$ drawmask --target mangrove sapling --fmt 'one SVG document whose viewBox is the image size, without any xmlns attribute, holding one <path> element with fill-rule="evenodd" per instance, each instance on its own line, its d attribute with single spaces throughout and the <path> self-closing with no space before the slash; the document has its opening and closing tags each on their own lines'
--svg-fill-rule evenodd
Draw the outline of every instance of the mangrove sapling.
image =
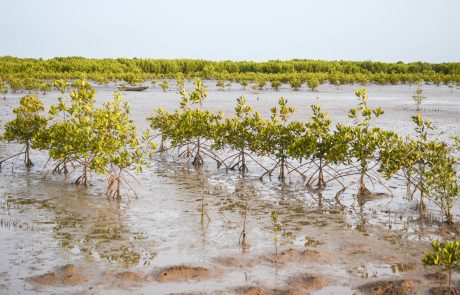
<svg viewBox="0 0 460 295">
<path fill-rule="evenodd" d="M 302 132 L 303 128 L 302 123 L 295 121 L 288 124 L 288 118 L 294 111 L 294 107 L 287 107 L 287 100 L 283 97 L 281 97 L 278 102 L 278 106 L 272 108 L 271 111 L 272 115 L 270 120 L 266 121 L 260 121 L 259 125 L 255 126 L 256 136 L 253 143 L 254 149 L 259 155 L 266 156 L 274 156 L 276 163 L 272 169 L 268 170 L 260 176 L 261 180 L 267 173 L 270 177 L 274 171 L 279 167 L 279 174 L 278 178 L 284 183 L 286 177 L 289 173 L 289 168 L 296 169 L 293 165 L 288 162 L 288 153 L 295 139 Z"/>
<path fill-rule="evenodd" d="M 176 85 L 178 89 L 184 88 L 185 84 L 184 75 L 182 73 L 178 73 L 176 77 Z"/>
<path fill-rule="evenodd" d="M 225 89 L 225 82 L 222 80 L 218 80 L 220 81 L 217 81 L 216 85 L 220 91 L 224 91 Z"/>
<path fill-rule="evenodd" d="M 241 80 L 240 83 L 241 86 L 243 86 L 243 90 L 246 90 L 246 88 L 248 85 L 248 81 L 246 80 Z"/>
<path fill-rule="evenodd" d="M 225 87 L 227 87 L 230 92 L 232 84 L 231 82 L 232 81 L 228 81 L 225 85 Z"/>
<path fill-rule="evenodd" d="M 205 143 L 213 138 L 212 130 L 215 130 L 215 127 L 222 117 L 221 114 L 214 115 L 208 111 L 202 111 L 198 109 L 193 110 L 187 110 L 182 113 L 181 114 L 176 126 L 177 130 L 173 139 L 173 144 L 187 145 L 186 151 L 182 152 L 182 154 L 192 155 L 193 159 L 192 164 L 195 166 L 201 166 L 204 164 L 203 157 L 205 155 L 215 160 L 218 166 L 220 166 L 222 162 L 218 157 Z"/>
<path fill-rule="evenodd" d="M 168 150 L 166 144 L 172 136 L 174 127 L 174 122 L 176 122 L 179 115 L 178 111 L 174 113 L 169 113 L 162 108 L 158 108 L 160 109 L 155 110 L 153 116 L 147 118 L 148 121 L 150 121 L 150 128 L 155 131 L 158 131 L 159 133 L 152 136 L 149 134 L 145 140 L 149 142 L 153 142 L 156 137 L 160 137 L 159 153 L 161 154 Z"/>
<path fill-rule="evenodd" d="M 160 88 L 164 91 L 162 92 L 166 92 L 169 88 L 169 84 L 168 80 L 164 80 L 159 84 Z"/>
<path fill-rule="evenodd" d="M 58 80 L 54 81 L 54 87 L 60 92 L 62 96 L 58 98 L 59 102 L 59 106 L 58 107 L 62 112 L 63 118 L 62 118 L 65 122 L 66 120 L 66 116 L 65 105 L 68 99 L 63 96 L 67 92 L 71 85 L 68 81 L 60 79 L 61 80 Z M 53 173 L 57 172 L 59 173 L 64 172 L 65 175 L 67 175 L 69 171 L 67 165 L 67 160 L 68 159 L 64 158 L 56 164 L 55 168 L 53 169 Z M 50 110 L 50 114 L 54 113 L 53 112 L 53 105 Z M 56 115 L 54 114 L 51 116 L 53 117 Z M 72 166 L 74 166 L 73 163 Z M 51 117 L 50 120 L 52 119 Z"/>
<path fill-rule="evenodd" d="M 47 95 L 45 94 L 50 91 L 52 89 L 53 85 L 53 84 L 47 81 L 46 81 L 41 84 L 40 89 L 43 93 L 43 95 Z"/>
<path fill-rule="evenodd" d="M 358 164 L 358 174 L 360 175 L 358 185 L 357 196 L 358 202 L 364 196 L 369 195 L 370 192 L 365 183 L 366 176 L 371 182 L 375 181 L 381 183 L 377 176 L 371 175 L 370 172 L 376 165 L 372 165 L 378 158 L 378 151 L 388 132 L 376 127 L 370 127 L 369 125 L 372 118 L 376 118 L 383 114 L 383 110 L 379 107 L 374 109 L 368 108 L 367 103 L 368 97 L 366 89 L 362 88 L 355 93 L 360 102 L 358 107 L 354 108 L 349 111 L 349 118 L 353 119 L 353 126 L 337 125 L 337 131 L 341 138 L 348 140 L 349 150 L 348 150 L 350 159 L 355 159 Z"/>
<path fill-rule="evenodd" d="M 6 82 L 0 80 L 0 94 L 3 94 L 3 99 L 6 99 L 6 94 L 8 94 L 9 90 L 8 86 Z"/>
<path fill-rule="evenodd" d="M 265 79 L 258 79 L 257 82 L 257 86 L 259 90 L 263 90 L 266 85 L 266 83 L 267 83 Z"/>
<path fill-rule="evenodd" d="M 64 95 L 68 90 L 71 85 L 68 81 L 60 79 L 54 81 L 54 87 L 62 94 L 60 95 Z"/>
<path fill-rule="evenodd" d="M 313 92 L 317 90 L 317 89 L 320 85 L 320 84 L 319 80 L 315 77 L 312 77 L 307 80 L 307 84 L 308 86 Z"/>
<path fill-rule="evenodd" d="M 24 89 L 28 91 L 28 94 L 32 94 L 32 92 L 35 92 L 40 89 L 41 83 L 38 79 L 30 77 L 26 77 L 28 78 L 24 79 L 23 84 Z"/>
<path fill-rule="evenodd" d="M 237 153 L 232 155 L 222 161 L 230 160 L 227 166 L 228 168 L 233 170 L 237 167 L 243 174 L 248 171 L 247 162 L 247 158 L 252 158 L 252 156 L 246 151 L 254 140 L 254 126 L 260 123 L 260 115 L 251 116 L 252 111 L 252 107 L 247 105 L 245 96 L 242 96 L 237 99 L 237 104 L 235 108 L 235 116 L 217 124 L 217 128 L 215 134 L 214 143 L 213 147 L 218 150 L 227 146 L 232 150 L 237 151 Z"/>
<path fill-rule="evenodd" d="M 336 87 L 336 90 L 339 90 L 340 88 L 341 83 L 340 80 L 337 79 L 329 82 Z"/>
<path fill-rule="evenodd" d="M 168 114 L 164 111 L 158 112 L 159 117 L 153 117 L 149 118 L 152 128 L 162 128 L 161 133 L 163 138 L 168 139 L 173 147 L 177 148 L 179 157 L 193 157 L 192 165 L 199 166 L 203 165 L 203 154 L 215 160 L 219 166 L 222 162 L 209 147 L 204 144 L 213 137 L 213 132 L 216 128 L 218 121 L 221 120 L 222 114 L 213 114 L 208 111 L 201 111 L 202 102 L 207 95 L 207 90 L 199 79 L 195 79 L 194 83 L 195 89 L 192 93 L 188 93 L 184 88 L 179 89 L 182 96 L 180 107 L 181 111 L 177 111 L 173 114 Z M 199 105 L 198 109 L 192 109 L 192 105 Z M 181 149 L 185 147 L 185 152 Z"/>
<path fill-rule="evenodd" d="M 427 179 L 426 179 L 428 168 L 428 159 L 427 157 L 429 153 L 428 147 L 430 147 L 429 132 L 436 128 L 431 124 L 431 120 L 424 120 L 420 113 L 419 115 L 412 116 L 412 120 L 415 124 L 415 131 L 417 135 L 415 154 L 416 160 L 415 165 L 407 166 L 403 168 L 412 170 L 408 173 L 411 173 L 412 183 L 415 187 L 415 190 L 420 190 L 420 205 L 419 203 L 420 216 L 423 217 L 424 209 L 425 211 L 424 197 L 427 190 Z"/>
<path fill-rule="evenodd" d="M 420 111 L 422 102 L 426 99 L 426 97 L 423 92 L 423 90 L 420 85 L 421 84 L 417 84 L 417 87 L 413 96 L 412 97 L 415 103 L 417 108 L 417 109 L 415 110 Z"/>
<path fill-rule="evenodd" d="M 389 179 L 395 175 L 402 177 L 406 182 L 406 190 L 408 199 L 412 200 L 415 190 L 412 192 L 412 187 L 414 167 L 419 159 L 419 154 L 417 141 L 409 137 L 402 139 L 400 136 L 396 135 L 390 140 L 383 143 L 379 153 L 379 173 L 387 179 Z"/>
<path fill-rule="evenodd" d="M 426 192 L 429 200 L 439 207 L 448 224 L 453 224 L 452 208 L 459 196 L 460 190 L 460 183 L 454 166 L 458 160 L 452 155 L 452 149 L 445 143 L 437 141 L 430 141 L 427 146 L 425 156 L 428 160 L 427 164 L 428 168 L 425 173 L 426 183 Z"/>
<path fill-rule="evenodd" d="M 460 241 L 445 241 L 447 242 L 432 241 L 432 251 L 425 254 L 422 260 L 425 266 L 434 266 L 438 267 L 442 271 L 447 272 L 448 292 L 455 294 L 455 291 L 451 288 L 452 278 L 452 273 L 456 270 L 460 268 Z"/>
<path fill-rule="evenodd" d="M 132 176 L 129 170 L 134 168 L 137 172 L 141 172 L 143 167 L 147 164 L 144 157 L 144 152 L 139 144 L 136 126 L 129 116 L 129 104 L 122 101 L 122 97 L 119 93 L 115 93 L 114 98 L 108 102 L 104 103 L 103 107 L 96 110 L 94 114 L 94 124 L 93 129 L 98 139 L 98 143 L 95 147 L 96 151 L 96 155 L 91 164 L 91 168 L 101 174 L 105 174 L 108 179 L 108 187 L 107 192 L 113 198 L 121 196 L 121 187 L 129 188 L 135 194 L 135 190 L 129 185 L 126 176 Z M 151 151 L 156 147 L 151 145 L 148 150 Z"/>
<path fill-rule="evenodd" d="M 9 81 L 10 87 L 13 93 L 17 93 L 21 91 L 24 87 L 23 85 L 23 81 L 22 79 L 14 78 L 10 78 Z"/>
<path fill-rule="evenodd" d="M 290 86 L 294 91 L 298 91 L 302 86 L 303 82 L 299 77 L 291 77 L 288 82 Z"/>
<path fill-rule="evenodd" d="M 302 166 L 307 165 L 313 166 L 313 172 L 306 180 L 306 185 L 310 187 L 314 186 L 321 191 L 326 185 L 325 173 L 330 176 L 328 181 L 335 180 L 341 183 L 339 179 L 340 175 L 329 165 L 333 163 L 337 164 L 346 160 L 346 144 L 341 145 L 342 141 L 336 139 L 331 131 L 331 123 L 326 112 L 321 112 L 320 104 L 315 104 L 310 106 L 314 114 L 305 125 L 304 132 L 296 138 L 289 153 L 293 157 L 298 159 Z"/>
<path fill-rule="evenodd" d="M 37 136 L 40 147 L 48 150 L 50 158 L 56 161 L 61 161 L 65 160 L 71 163 L 80 164 L 82 168 L 82 172 L 75 182 L 77 184 L 88 185 L 92 165 L 92 161 L 97 155 L 97 151 L 96 147 L 100 144 L 99 138 L 94 131 L 95 117 L 95 89 L 85 80 L 78 80 L 73 83 L 75 90 L 70 92 L 70 96 L 68 101 L 60 100 L 58 105 L 50 108 L 50 113 L 53 117 L 60 112 L 65 112 L 65 121 L 55 121 L 43 132 Z"/>
<path fill-rule="evenodd" d="M 278 91 L 280 86 L 281 86 L 281 81 L 277 80 L 272 80 L 271 83 L 272 90 L 273 89 L 275 90 Z"/>
<path fill-rule="evenodd" d="M 30 152 L 31 148 L 34 144 L 34 137 L 39 133 L 46 129 L 48 120 L 40 114 L 44 109 L 43 103 L 41 101 L 37 96 L 26 96 L 21 98 L 19 107 L 14 108 L 13 112 L 16 116 L 13 120 L 6 123 L 5 126 L 5 131 L 2 138 L 7 141 L 16 141 L 19 143 L 24 145 L 24 148 L 17 154 L 12 157 L 24 154 L 24 162 L 27 168 L 33 165 L 33 164 L 30 158 Z M 2 160 L 0 163 L 10 158 Z"/>
<path fill-rule="evenodd" d="M 449 81 L 447 84 L 448 88 L 449 88 L 451 93 L 452 93 L 455 86 L 455 83 L 453 81 Z"/>
<path fill-rule="evenodd" d="M 215 124 L 220 119 L 219 116 L 215 116 L 209 112 L 201 110 L 202 104 L 208 93 L 206 88 L 203 84 L 200 79 L 195 79 L 194 83 L 195 89 L 190 95 L 183 87 L 180 91 L 182 98 L 180 106 L 182 110 L 178 124 L 178 132 L 176 138 L 177 142 L 187 143 L 186 156 L 191 155 L 190 144 L 194 145 L 193 150 L 196 150 L 192 164 L 196 166 L 200 166 L 203 165 L 202 148 L 202 141 L 212 136 L 211 128 L 210 124 Z M 199 104 L 199 109 L 192 110 L 190 106 Z"/>
</svg>

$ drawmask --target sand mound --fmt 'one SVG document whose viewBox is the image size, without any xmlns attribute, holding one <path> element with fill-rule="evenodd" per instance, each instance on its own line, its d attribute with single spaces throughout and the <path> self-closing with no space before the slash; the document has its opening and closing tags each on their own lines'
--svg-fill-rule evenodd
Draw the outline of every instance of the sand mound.
<svg viewBox="0 0 460 295">
<path fill-rule="evenodd" d="M 415 286 L 416 288 L 416 282 L 407 280 L 401 280 L 399 281 L 380 281 L 367 284 L 360 287 L 359 286 L 359 290 L 366 294 L 375 295 L 407 295 L 416 294 Z"/>
<path fill-rule="evenodd" d="M 125 271 L 116 275 L 117 278 L 122 281 L 129 282 L 139 282 L 146 281 L 146 275 L 143 273 L 129 271 Z"/>
<path fill-rule="evenodd" d="M 64 285 L 68 286 L 83 283 L 88 281 L 87 277 L 77 273 L 82 273 L 82 271 L 77 269 L 74 265 L 69 264 L 60 268 L 53 272 L 49 272 L 45 274 L 28 279 L 32 282 L 44 285 L 50 285 L 57 286 Z"/>
<path fill-rule="evenodd" d="M 211 277 L 214 273 L 209 270 L 202 267 L 195 267 L 183 265 L 179 266 L 174 266 L 166 268 L 160 271 L 156 276 L 157 280 L 161 282 L 174 281 L 183 281 L 193 279 L 201 279 Z"/>
<path fill-rule="evenodd" d="M 234 290 L 236 294 L 243 295 L 267 295 L 271 294 L 269 291 L 262 287 L 259 287 L 251 286 L 249 287 L 241 287 L 237 288 Z"/>
</svg>

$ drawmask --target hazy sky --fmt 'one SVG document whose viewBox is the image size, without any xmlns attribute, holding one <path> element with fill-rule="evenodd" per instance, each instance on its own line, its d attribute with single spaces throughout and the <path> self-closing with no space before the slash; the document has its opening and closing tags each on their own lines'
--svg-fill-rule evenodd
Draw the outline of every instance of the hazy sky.
<svg viewBox="0 0 460 295">
<path fill-rule="evenodd" d="M 333 60 L 426 61 L 431 62 L 460 61 L 460 0 L 286 0 L 282 1 L 260 0 L 234 0 L 230 1 L 208 0 L 164 0 L 160 1 L 136 0 L 0 0 L 0 55 L 48 58 L 58 56 L 167 58 L 195 58 L 217 60 L 256 60 L 303 58 Z"/>
</svg>

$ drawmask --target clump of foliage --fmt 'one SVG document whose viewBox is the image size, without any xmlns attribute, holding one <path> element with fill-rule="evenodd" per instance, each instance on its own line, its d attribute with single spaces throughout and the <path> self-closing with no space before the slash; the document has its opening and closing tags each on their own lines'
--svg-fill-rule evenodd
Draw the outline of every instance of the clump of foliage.
<svg viewBox="0 0 460 295">
<path fill-rule="evenodd" d="M 230 161 L 228 167 L 233 170 L 236 166 L 244 174 L 248 169 L 247 162 L 247 158 L 251 158 L 254 160 L 248 150 L 250 149 L 255 137 L 255 128 L 261 123 L 261 119 L 258 113 L 252 114 L 252 107 L 246 104 L 246 97 L 242 96 L 237 99 L 237 104 L 235 107 L 235 116 L 218 123 L 216 130 L 214 133 L 214 143 L 213 147 L 218 150 L 227 147 L 234 151 L 238 152 L 230 156 L 223 160 L 224 163 L 228 158 Z"/>
<path fill-rule="evenodd" d="M 6 95 L 9 91 L 9 90 L 8 86 L 6 82 L 0 80 L 0 94 L 3 94 L 3 98 L 6 99 Z"/>
<path fill-rule="evenodd" d="M 178 73 L 180 74 L 177 74 L 176 81 L 176 86 L 180 89 L 184 87 L 185 85 L 184 75 L 182 73 Z"/>
<path fill-rule="evenodd" d="M 41 148 L 48 150 L 51 159 L 55 161 L 59 164 L 65 162 L 80 165 L 82 168 L 82 174 L 77 178 L 76 183 L 85 185 L 89 185 L 89 177 L 93 159 L 97 156 L 94 147 L 98 145 L 98 138 L 94 132 L 95 99 L 96 90 L 85 80 L 76 80 L 72 86 L 76 89 L 70 92 L 70 98 L 65 98 L 61 97 L 58 104 L 50 108 L 50 115 L 53 120 L 53 124 L 44 132 L 38 136 Z M 61 118 L 57 117 L 62 114 Z"/>
<path fill-rule="evenodd" d="M 379 181 L 378 177 L 370 173 L 375 166 L 378 155 L 379 148 L 385 138 L 389 133 L 377 127 L 370 127 L 371 118 L 376 118 L 383 114 L 383 110 L 379 107 L 374 109 L 369 108 L 367 104 L 368 96 L 366 89 L 362 88 L 355 93 L 359 101 L 358 107 L 354 108 L 349 111 L 349 118 L 353 119 L 353 125 L 349 126 L 338 124 L 337 129 L 341 139 L 348 142 L 348 151 L 350 160 L 355 159 L 357 163 L 357 169 L 360 176 L 358 184 L 357 199 L 370 194 L 370 190 L 366 187 L 365 180 L 366 177 L 372 181 Z"/>
<path fill-rule="evenodd" d="M 137 129 L 134 123 L 129 116 L 129 103 L 123 102 L 120 94 L 116 93 L 113 99 L 105 103 L 102 108 L 98 108 L 94 114 L 94 126 L 93 130 L 98 138 L 97 145 L 95 145 L 96 157 L 93 159 L 91 167 L 101 173 L 106 175 L 108 179 L 108 193 L 113 197 L 121 197 L 120 190 L 123 187 L 129 187 L 135 194 L 135 190 L 131 187 L 126 179 L 127 176 L 132 176 L 129 172 L 130 169 L 134 169 L 138 172 L 142 172 L 142 167 L 147 165 L 144 154 L 138 139 Z"/>
<path fill-rule="evenodd" d="M 11 121 L 6 123 L 5 127 L 5 131 L 2 138 L 7 141 L 15 141 L 21 144 L 25 144 L 23 149 L 17 156 L 24 153 L 24 161 L 26 166 L 30 168 L 33 164 L 30 158 L 30 151 L 35 142 L 34 137 L 45 129 L 48 121 L 45 117 L 40 114 L 44 111 L 44 106 L 40 99 L 36 96 L 25 96 L 20 99 L 20 103 L 19 107 L 14 108 L 13 113 L 17 116 Z"/>
<path fill-rule="evenodd" d="M 184 156 L 188 158 L 193 155 L 193 159 L 192 164 L 196 166 L 203 166 L 203 155 L 207 155 L 217 161 L 219 166 L 221 162 L 215 154 L 204 143 L 213 138 L 213 133 L 214 127 L 221 118 L 221 114 L 214 115 L 208 111 L 202 111 L 201 108 L 203 101 L 207 95 L 207 90 L 200 79 L 195 79 L 194 84 L 195 88 L 193 92 L 189 93 L 182 87 L 179 92 L 182 96 L 180 107 L 181 112 L 177 111 L 172 115 L 161 109 L 157 110 L 156 114 L 148 119 L 152 128 L 160 131 L 162 138 L 162 143 L 166 140 L 170 141 L 172 146 L 178 149 L 179 157 Z M 192 109 L 191 107 L 198 104 L 199 108 Z M 185 147 L 184 151 L 180 150 Z"/>
<path fill-rule="evenodd" d="M 437 141 L 430 141 L 427 147 L 425 155 L 427 160 L 427 165 L 428 169 L 425 173 L 426 184 L 425 189 L 429 198 L 435 205 L 439 207 L 444 216 L 447 223 L 453 224 L 452 208 L 460 193 L 460 185 L 455 167 L 454 167 L 457 162 L 457 158 L 453 156 L 451 148 L 445 143 Z"/>
<path fill-rule="evenodd" d="M 311 78 L 307 80 L 307 84 L 308 86 L 311 90 L 312 91 L 316 91 L 317 89 L 320 85 L 320 84 L 319 80 L 315 77 L 311 77 Z"/>
<path fill-rule="evenodd" d="M 258 79 L 256 83 L 259 90 L 263 90 L 266 85 L 266 83 L 267 83 L 265 79 Z"/>
<path fill-rule="evenodd" d="M 297 91 L 301 88 L 303 83 L 301 79 L 299 77 L 295 76 L 294 76 L 289 79 L 289 84 L 291 88 L 295 91 Z"/>
<path fill-rule="evenodd" d="M 336 135 L 331 131 L 331 122 L 326 112 L 322 112 L 319 104 L 315 104 L 311 106 L 313 115 L 305 125 L 304 132 L 296 138 L 290 150 L 290 156 L 297 158 L 302 165 L 308 165 L 313 172 L 306 179 L 306 185 L 310 187 L 314 185 L 318 189 L 323 189 L 326 185 L 325 175 L 326 173 L 330 176 L 330 180 L 338 180 L 339 176 L 330 166 L 332 163 L 337 164 L 345 161 L 347 148 L 346 142 L 339 140 Z"/>
<path fill-rule="evenodd" d="M 70 98 L 60 98 L 58 104 L 50 108 L 50 115 L 53 123 L 35 137 L 40 148 L 48 151 L 51 159 L 59 163 L 68 162 L 75 168 L 81 167 L 81 174 L 76 178 L 75 184 L 86 186 L 90 184 L 91 173 L 107 175 L 108 183 L 108 194 L 114 197 L 120 197 L 122 187 L 128 188 L 135 193 L 125 176 L 132 176 L 128 171 L 132 169 L 139 171 L 145 166 L 144 151 L 140 145 L 135 124 L 129 117 L 129 106 L 127 102 L 123 102 L 120 94 L 116 93 L 113 99 L 105 103 L 100 107 L 95 106 L 95 89 L 85 80 L 78 80 L 73 83 L 74 90 L 70 92 Z M 65 88 L 66 84 L 59 83 L 61 90 Z"/>
<path fill-rule="evenodd" d="M 451 210 L 460 192 L 458 178 L 455 167 L 457 159 L 454 155 L 453 148 L 446 143 L 436 139 L 434 140 L 430 139 L 430 132 L 435 129 L 430 120 L 424 120 L 422 116 L 419 114 L 411 118 L 415 125 L 415 131 L 417 136 L 415 139 L 411 138 L 401 139 L 391 149 L 387 149 L 382 154 L 380 172 L 387 178 L 401 170 L 403 178 L 407 180 L 410 199 L 418 189 L 420 193 L 420 199 L 419 203 L 420 215 L 422 218 L 425 210 L 425 199 L 427 198 L 440 208 L 444 216 L 447 223 L 453 223 L 453 218 Z M 410 191 L 413 185 L 414 190 Z"/>
<path fill-rule="evenodd" d="M 40 90 L 44 93 L 42 94 L 44 95 L 52 89 L 53 85 L 54 84 L 48 81 L 44 81 L 40 86 Z"/>
<path fill-rule="evenodd" d="M 281 86 L 281 81 L 277 80 L 272 80 L 271 82 L 271 86 L 274 90 L 278 91 L 280 86 Z"/>
<path fill-rule="evenodd" d="M 241 80 L 240 83 L 241 86 L 243 86 L 243 90 L 246 90 L 246 88 L 248 85 L 248 81 L 246 80 Z"/>
<path fill-rule="evenodd" d="M 225 82 L 222 80 L 218 80 L 220 81 L 217 81 L 216 85 L 219 89 L 220 91 L 224 91 L 225 87 Z"/>
<path fill-rule="evenodd" d="M 160 88 L 164 91 L 162 92 L 166 92 L 169 88 L 169 84 L 168 80 L 164 80 L 159 84 Z"/>
<path fill-rule="evenodd" d="M 289 173 L 289 170 L 295 168 L 288 160 L 288 152 L 291 148 L 292 144 L 297 136 L 302 132 L 302 124 L 296 121 L 292 122 L 288 122 L 290 115 L 294 112 L 294 108 L 287 105 L 288 101 L 283 97 L 281 97 L 278 102 L 278 106 L 271 108 L 271 119 L 262 121 L 255 127 L 256 131 L 256 136 L 253 144 L 254 148 L 258 155 L 267 156 L 273 156 L 276 162 L 272 169 L 266 171 L 261 177 L 267 174 L 271 176 L 274 171 L 279 167 L 279 174 L 278 178 L 283 181 Z"/>
<path fill-rule="evenodd" d="M 448 241 L 444 242 L 434 241 L 432 243 L 432 251 L 425 254 L 422 260 L 425 266 L 434 266 L 438 267 L 442 271 L 446 271 L 448 275 L 448 284 L 449 292 L 454 290 L 451 287 L 452 278 L 452 274 L 455 270 L 460 268 L 460 241 Z"/>
</svg>

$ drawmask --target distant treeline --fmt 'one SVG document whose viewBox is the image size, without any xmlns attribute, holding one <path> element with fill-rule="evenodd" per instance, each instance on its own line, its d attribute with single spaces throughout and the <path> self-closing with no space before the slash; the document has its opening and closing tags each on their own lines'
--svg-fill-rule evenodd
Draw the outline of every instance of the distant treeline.
<svg viewBox="0 0 460 295">
<path fill-rule="evenodd" d="M 8 82 L 15 79 L 72 79 L 79 78 L 83 75 L 92 80 L 103 83 L 121 80 L 129 82 L 151 79 L 181 77 L 236 81 L 256 81 L 260 80 L 271 81 L 276 80 L 286 84 L 293 79 L 307 81 L 312 78 L 317 79 L 320 83 L 329 82 L 333 84 L 366 83 L 388 84 L 413 83 L 424 81 L 437 84 L 446 83 L 460 83 L 460 63 L 446 63 L 434 64 L 422 62 L 405 63 L 401 62 L 389 63 L 366 61 L 357 62 L 351 61 L 292 60 L 288 61 L 273 60 L 265 62 L 237 61 L 214 61 L 183 59 L 146 59 L 132 58 L 102 59 L 91 59 L 80 57 L 60 57 L 49 59 L 18 58 L 9 56 L 0 57 L 0 79 Z"/>
</svg>

